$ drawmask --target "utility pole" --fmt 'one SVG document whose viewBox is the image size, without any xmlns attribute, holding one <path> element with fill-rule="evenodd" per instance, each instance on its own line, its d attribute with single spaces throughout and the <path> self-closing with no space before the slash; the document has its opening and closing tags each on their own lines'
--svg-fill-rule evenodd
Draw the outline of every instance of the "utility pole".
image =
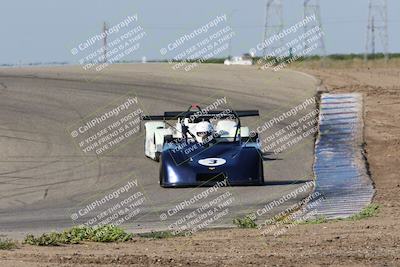
<svg viewBox="0 0 400 267">
<path fill-rule="evenodd" d="M 388 58 L 388 17 L 387 0 L 369 0 L 369 7 L 367 28 L 366 41 L 364 60 L 367 61 L 371 49 L 371 54 L 374 58 L 375 56 L 377 39 L 379 39 L 382 46 L 385 62 L 387 62 Z"/>
<path fill-rule="evenodd" d="M 106 22 L 104 22 L 103 25 L 103 36 L 104 34 L 103 41 L 103 51 L 104 63 L 107 63 L 107 33 L 106 33 L 108 29 Z"/>
<path fill-rule="evenodd" d="M 232 57 L 232 38 L 229 38 L 228 49 L 229 53 L 228 57 L 229 61 Z M 229 15 L 229 22 L 231 30 L 232 31 L 233 31 L 232 26 L 233 28 L 232 24 L 232 20 L 233 14 L 236 10 L 235 8 L 234 11 L 233 9 Z"/>
<path fill-rule="evenodd" d="M 374 17 L 372 17 L 372 24 L 371 28 L 372 38 L 372 54 L 374 57 L 376 49 L 375 48 L 375 28 Z"/>
<path fill-rule="evenodd" d="M 304 10 L 303 19 L 304 19 L 311 16 L 315 16 L 315 21 L 313 22 L 307 23 L 304 27 L 304 33 L 316 27 L 317 26 L 319 27 L 320 31 L 319 31 L 321 35 L 315 42 L 317 42 L 317 47 L 319 51 L 318 52 L 316 48 L 313 52 L 315 53 L 319 52 L 322 57 L 322 59 L 324 59 L 326 55 L 326 51 L 323 31 L 322 24 L 320 6 L 319 0 L 304 0 Z M 306 41 L 303 48 L 303 52 L 306 52 L 309 47 Z"/>
<path fill-rule="evenodd" d="M 283 11 L 283 7 L 282 0 L 267 0 L 266 7 L 266 12 L 264 32 L 263 41 L 265 41 L 272 36 L 279 33 L 283 31 L 284 26 Z M 271 52 L 278 48 L 283 47 L 284 43 L 283 37 L 277 41 L 274 41 L 274 45 L 265 45 L 263 49 L 263 57 L 267 56 L 267 52 Z"/>
</svg>

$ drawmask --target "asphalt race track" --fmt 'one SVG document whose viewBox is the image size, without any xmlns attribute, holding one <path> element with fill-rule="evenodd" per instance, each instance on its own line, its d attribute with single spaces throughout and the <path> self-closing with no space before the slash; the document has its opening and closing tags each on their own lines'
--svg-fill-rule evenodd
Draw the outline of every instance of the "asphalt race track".
<svg viewBox="0 0 400 267">
<path fill-rule="evenodd" d="M 260 109 L 261 118 L 247 121 L 252 125 L 258 125 L 315 95 L 317 82 L 311 77 L 294 71 L 267 72 L 259 70 L 255 67 L 212 65 L 207 63 L 189 72 L 172 70 L 168 64 L 123 64 L 110 66 L 100 73 L 86 72 L 79 67 L 6 68 L 0 70 L 0 233 L 18 237 L 29 232 L 35 233 L 65 228 L 77 224 L 83 223 L 114 205 L 116 198 L 82 216 L 78 211 L 95 201 L 136 179 L 146 199 L 138 215 L 124 222 L 123 226 L 132 231 L 145 231 L 151 229 L 165 229 L 178 219 L 201 205 L 201 201 L 162 221 L 159 216 L 182 201 L 202 192 L 208 188 L 163 189 L 158 184 L 158 163 L 147 159 L 143 152 L 143 131 L 115 149 L 100 156 L 82 153 L 76 146 L 68 131 L 68 127 L 100 109 L 129 94 L 135 95 L 146 113 L 156 114 L 171 110 L 186 110 L 191 103 L 206 104 L 217 98 L 225 97 L 233 109 Z M 265 186 L 227 187 L 218 190 L 231 192 L 235 197 L 227 215 L 210 226 L 231 226 L 232 218 L 258 209 L 303 185 L 305 180 L 312 180 L 313 136 L 309 136 L 299 144 L 277 155 L 266 153 L 264 162 Z M 265 214 L 268 218 L 305 197 L 306 191 Z M 277 124 L 273 126 L 277 131 L 285 124 Z M 80 214 L 71 220 L 72 214 Z"/>
</svg>

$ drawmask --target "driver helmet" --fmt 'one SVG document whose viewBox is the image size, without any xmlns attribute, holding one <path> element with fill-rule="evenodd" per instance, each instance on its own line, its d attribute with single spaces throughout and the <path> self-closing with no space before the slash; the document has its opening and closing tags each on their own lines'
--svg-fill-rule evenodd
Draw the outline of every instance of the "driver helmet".
<svg viewBox="0 0 400 267">
<path fill-rule="evenodd" d="M 202 121 L 198 123 L 197 123 L 195 131 L 196 131 L 196 140 L 200 143 L 204 143 L 211 138 L 209 137 L 212 136 L 213 132 L 214 131 L 213 126 L 210 122 L 206 121 Z"/>
</svg>

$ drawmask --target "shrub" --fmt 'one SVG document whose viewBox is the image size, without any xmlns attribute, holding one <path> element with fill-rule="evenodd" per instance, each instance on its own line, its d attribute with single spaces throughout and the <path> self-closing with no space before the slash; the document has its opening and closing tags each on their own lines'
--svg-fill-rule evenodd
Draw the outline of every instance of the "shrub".
<svg viewBox="0 0 400 267">
<path fill-rule="evenodd" d="M 247 215 L 242 218 L 236 218 L 233 220 L 233 224 L 240 228 L 256 228 L 257 226 L 257 225 L 255 221 L 255 216 L 249 215 Z"/>
<path fill-rule="evenodd" d="M 132 239 L 133 234 L 127 234 L 123 229 L 110 225 L 99 227 L 74 227 L 64 231 L 60 232 L 45 233 L 40 236 L 36 237 L 33 235 L 27 235 L 24 241 L 25 244 L 35 245 L 42 246 L 57 246 L 61 244 L 77 244 L 83 241 L 100 242 L 122 242 L 127 241 Z"/>
<path fill-rule="evenodd" d="M 10 239 L 1 239 L 0 237 L 0 250 L 8 250 L 16 248 L 17 246 L 16 242 Z"/>
</svg>

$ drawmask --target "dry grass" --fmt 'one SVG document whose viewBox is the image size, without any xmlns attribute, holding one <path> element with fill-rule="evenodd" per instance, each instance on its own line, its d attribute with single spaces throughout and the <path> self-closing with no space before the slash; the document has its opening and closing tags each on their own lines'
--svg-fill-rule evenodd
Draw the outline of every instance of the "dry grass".
<svg viewBox="0 0 400 267">
<path fill-rule="evenodd" d="M 337 60 L 329 59 L 325 59 L 323 62 L 319 60 L 309 60 L 293 62 L 291 65 L 292 68 L 313 69 L 319 69 L 322 67 L 328 69 L 344 69 L 342 68 L 351 69 L 360 69 L 366 68 L 364 69 L 377 68 L 400 68 L 400 58 L 396 58 L 390 59 L 387 63 L 382 59 L 370 60 L 366 63 L 361 59 L 355 58 L 357 59 Z"/>
</svg>

